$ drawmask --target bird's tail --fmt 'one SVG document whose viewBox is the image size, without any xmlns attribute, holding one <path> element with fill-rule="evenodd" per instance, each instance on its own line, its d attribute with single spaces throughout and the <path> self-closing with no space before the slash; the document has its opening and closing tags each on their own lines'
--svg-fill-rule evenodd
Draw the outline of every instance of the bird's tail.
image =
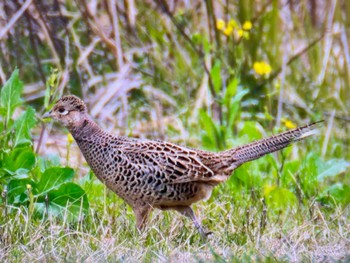
<svg viewBox="0 0 350 263">
<path fill-rule="evenodd" d="M 299 141 L 318 133 L 317 129 L 316 129 L 323 120 L 316 122 L 312 123 L 278 134 L 267 138 L 256 141 L 243 146 L 231 149 L 224 152 L 226 156 L 230 156 L 232 163 L 233 167 L 229 167 L 234 169 L 242 164 L 259 158 L 265 155 L 282 149 L 290 145 L 291 143 Z"/>
</svg>

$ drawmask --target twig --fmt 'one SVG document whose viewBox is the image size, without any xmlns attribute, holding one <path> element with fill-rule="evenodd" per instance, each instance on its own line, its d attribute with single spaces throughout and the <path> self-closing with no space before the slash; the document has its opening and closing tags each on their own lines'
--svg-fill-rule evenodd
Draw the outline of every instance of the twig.
<svg viewBox="0 0 350 263">
<path fill-rule="evenodd" d="M 335 113 L 337 111 L 333 110 L 329 119 L 328 126 L 327 124 L 327 129 L 325 137 L 323 144 L 322 151 L 322 156 L 324 157 L 326 153 L 328 144 L 331 134 L 331 130 L 333 125 Z"/>
<path fill-rule="evenodd" d="M 112 22 L 114 33 L 114 37 L 116 49 L 116 56 L 117 64 L 117 68 L 120 69 L 123 67 L 123 53 L 121 45 L 120 32 L 118 21 L 118 15 L 117 11 L 116 4 L 115 0 L 109 0 L 108 2 L 108 6 L 110 10 L 112 18 Z"/>
<path fill-rule="evenodd" d="M 53 39 L 50 33 L 50 30 L 45 22 L 43 17 L 40 11 L 34 3 L 34 7 L 36 11 L 37 11 L 39 15 L 37 21 L 39 24 L 41 28 L 43 33 L 45 36 L 47 40 L 48 46 L 49 46 L 57 66 L 60 71 L 62 70 L 60 57 L 58 53 L 54 44 Z"/>
<path fill-rule="evenodd" d="M 165 1 L 163 0 L 154 0 L 161 8 L 170 19 L 173 23 L 177 29 L 184 38 L 190 45 L 191 47 L 197 54 L 202 61 L 202 63 L 204 70 L 208 76 L 209 84 L 209 88 L 214 99 L 215 104 L 219 104 L 218 103 L 217 101 L 218 97 L 215 90 L 214 85 L 212 78 L 210 74 L 210 71 L 206 64 L 205 57 L 205 55 L 201 49 L 198 49 L 191 39 L 182 28 L 169 10 Z M 221 108 L 220 106 L 219 109 Z"/>
<path fill-rule="evenodd" d="M 278 105 L 277 110 L 277 115 L 276 122 L 277 126 L 280 126 L 280 124 L 282 116 L 282 109 L 283 111 L 282 102 L 284 93 L 285 77 L 286 68 L 287 56 L 287 52 L 285 51 L 283 55 L 283 60 L 281 70 L 282 68 L 281 75 L 281 83 L 279 91 Z"/>
<path fill-rule="evenodd" d="M 221 44 L 219 32 L 216 28 L 216 18 L 215 13 L 213 9 L 213 4 L 212 0 L 205 0 L 207 12 L 208 20 L 209 33 L 210 32 L 214 29 L 215 40 L 217 44 L 218 48 L 216 49 L 219 50 L 221 49 Z"/>
<path fill-rule="evenodd" d="M 30 16 L 29 12 L 26 12 L 25 16 L 28 24 L 29 35 L 29 39 L 33 50 L 34 59 L 38 69 L 40 77 L 44 85 L 46 84 L 46 78 L 44 73 L 42 69 L 42 65 L 39 57 L 37 45 L 37 39 L 36 41 L 35 36 L 33 33 L 32 21 L 32 17 Z"/>
<path fill-rule="evenodd" d="M 329 61 L 330 53 L 333 48 L 332 44 L 333 40 L 333 34 L 329 34 L 325 37 L 324 46 L 324 50 L 322 62 L 322 67 L 320 72 L 317 78 L 317 83 L 319 84 L 323 83 L 325 75 L 326 75 L 327 66 Z M 335 10 L 335 6 L 337 1 L 330 1 L 330 9 L 328 13 L 326 28 L 326 30 L 331 30 L 332 27 Z"/>
<path fill-rule="evenodd" d="M 2 84 L 5 84 L 6 80 L 6 76 L 2 68 L 1 61 L 0 62 L 0 77 Z"/>
<path fill-rule="evenodd" d="M 10 29 L 11 29 L 18 19 L 22 16 L 25 11 L 29 6 L 32 2 L 32 0 L 27 0 L 15 14 L 6 25 L 0 32 L 0 40 L 4 38 L 7 34 Z"/>
<path fill-rule="evenodd" d="M 321 40 L 324 38 L 325 34 L 323 34 L 317 38 L 308 45 L 305 47 L 300 51 L 289 58 L 286 64 L 286 66 L 290 65 L 292 63 L 302 55 L 305 53 L 315 45 Z M 257 88 L 261 88 L 263 86 L 267 83 L 272 81 L 273 80 L 280 74 L 282 70 L 282 66 L 272 73 L 269 78 L 268 78 L 259 84 Z"/>
<path fill-rule="evenodd" d="M 106 45 L 108 47 L 111 49 L 115 57 L 117 57 L 117 52 L 118 52 L 117 48 L 115 44 L 109 37 L 105 35 L 102 29 L 97 26 L 98 23 L 97 22 L 94 16 L 92 15 L 90 10 L 85 0 L 82 0 L 82 4 L 84 8 L 85 12 L 83 11 L 82 10 L 83 15 L 93 32 L 101 38 L 101 39 Z M 91 20 L 95 22 L 93 24 L 91 21 Z M 77 1 L 77 5 L 79 6 L 79 4 Z M 86 17 L 84 16 L 85 14 L 86 16 Z"/>
</svg>

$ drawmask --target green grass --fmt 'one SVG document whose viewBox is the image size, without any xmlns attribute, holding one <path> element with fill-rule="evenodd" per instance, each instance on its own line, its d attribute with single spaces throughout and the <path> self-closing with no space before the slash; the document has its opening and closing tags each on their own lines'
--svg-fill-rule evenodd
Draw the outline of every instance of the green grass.
<svg viewBox="0 0 350 263">
<path fill-rule="evenodd" d="M 350 146 L 349 131 L 350 77 L 348 46 L 350 7 L 348 1 L 248 1 L 244 0 L 232 1 L 116 1 L 118 9 L 94 0 L 82 0 L 80 5 L 71 0 L 54 5 L 50 2 L 38 1 L 33 13 L 33 5 L 6 31 L 0 40 L 0 81 L 3 86 L 0 95 L 0 262 L 34 261 L 143 262 L 186 261 L 195 262 L 287 262 L 350 261 L 350 178 L 349 174 Z M 75 144 L 67 141 L 66 131 L 52 123 L 41 124 L 40 116 L 63 94 L 75 93 L 85 100 L 95 120 L 104 128 L 114 133 L 137 137 L 163 139 L 187 146 L 215 151 L 226 149 L 285 130 L 294 125 L 322 119 L 327 120 L 317 136 L 296 144 L 280 153 L 264 157 L 237 169 L 227 182 L 217 187 L 209 200 L 195 205 L 195 210 L 207 230 L 214 232 L 207 242 L 203 242 L 191 222 L 177 213 L 155 211 L 145 232 L 138 234 L 132 210 L 106 188 L 91 174 Z M 54 167 L 62 168 L 66 165 L 75 169 L 73 180 L 70 172 L 63 173 L 60 182 L 43 178 Z M 4 23 L 8 23 L 20 8 L 6 1 L 0 5 L 4 12 Z M 271 73 L 258 74 L 253 65 L 261 60 L 271 66 Z M 20 77 L 4 85 L 17 66 Z M 236 26 L 228 36 L 224 31 L 233 19 Z M 252 21 L 252 29 L 239 33 L 246 21 Z M 226 23 L 223 30 L 215 26 L 220 18 Z M 68 195 L 72 188 L 79 189 L 79 196 Z M 52 182 L 50 190 L 42 186 L 45 180 Z M 45 201 L 46 194 L 59 199 Z M 118 37 L 119 33 L 121 45 L 113 46 Z M 83 196 L 83 209 L 77 205 Z M 66 209 L 66 202 L 76 204 Z"/>
<path fill-rule="evenodd" d="M 131 211 L 120 200 L 116 199 L 112 193 L 108 193 L 106 203 L 103 207 L 100 202 L 94 203 L 92 198 L 90 212 L 86 220 L 72 224 L 52 218 L 44 221 L 34 220 L 27 222 L 28 217 L 26 208 L 19 209 L 1 227 L 1 259 L 9 262 L 26 260 L 53 261 L 60 260 L 77 261 L 140 261 L 147 262 L 152 261 L 174 260 L 195 261 L 202 260 L 215 262 L 219 260 L 230 262 L 236 260 L 243 262 L 248 259 L 267 262 L 296 261 L 306 260 L 315 261 L 340 259 L 344 260 L 349 248 L 349 209 L 336 208 L 332 212 L 316 203 L 308 204 L 297 210 L 293 210 L 278 214 L 271 214 L 267 211 L 266 227 L 261 227 L 262 217 L 261 204 L 247 201 L 236 202 L 229 193 L 220 195 L 206 203 L 197 205 L 196 209 L 206 228 L 213 232 L 208 241 L 203 242 L 190 221 L 177 214 L 169 212 L 164 213 L 158 212 L 154 213 L 150 222 L 150 226 L 144 233 L 139 234 L 134 225 L 135 221 Z"/>
</svg>

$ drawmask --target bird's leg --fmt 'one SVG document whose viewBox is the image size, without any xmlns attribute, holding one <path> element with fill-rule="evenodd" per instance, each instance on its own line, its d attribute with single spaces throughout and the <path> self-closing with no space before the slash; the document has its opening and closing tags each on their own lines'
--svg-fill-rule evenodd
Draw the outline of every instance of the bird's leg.
<svg viewBox="0 0 350 263">
<path fill-rule="evenodd" d="M 203 239 L 205 239 L 212 233 L 210 232 L 205 232 L 200 222 L 196 217 L 191 207 L 189 206 L 180 206 L 172 208 L 179 212 L 183 215 L 191 219 L 198 230 Z"/>
<path fill-rule="evenodd" d="M 139 206 L 133 206 L 133 210 L 136 217 L 136 221 L 137 221 L 136 225 L 138 230 L 141 232 L 145 227 L 150 214 L 152 208 L 148 205 L 141 205 Z"/>
</svg>

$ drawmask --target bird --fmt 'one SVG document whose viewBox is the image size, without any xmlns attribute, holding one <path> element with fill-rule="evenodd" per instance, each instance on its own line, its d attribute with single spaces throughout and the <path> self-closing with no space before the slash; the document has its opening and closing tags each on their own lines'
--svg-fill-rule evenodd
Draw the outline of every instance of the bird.
<svg viewBox="0 0 350 263">
<path fill-rule="evenodd" d="M 78 97 L 74 95 L 67 95 L 60 98 L 55 104 L 50 111 L 44 114 L 43 118 L 50 117 L 67 128 L 75 140 L 88 164 L 99 180 L 131 206 L 136 218 L 136 226 L 139 231 L 143 231 L 147 224 L 152 209 L 169 210 L 174 210 L 191 219 L 202 237 L 207 237 L 210 232 L 206 232 L 190 206 L 195 203 L 202 200 L 206 200 L 210 197 L 214 187 L 224 182 L 232 175 L 234 170 L 243 164 L 284 148 L 295 142 L 302 140 L 317 133 L 317 129 L 319 121 L 237 147 L 219 152 L 213 152 L 181 146 L 170 142 L 126 137 L 113 135 L 105 131 L 96 124 L 89 115 L 86 104 Z"/>
</svg>

